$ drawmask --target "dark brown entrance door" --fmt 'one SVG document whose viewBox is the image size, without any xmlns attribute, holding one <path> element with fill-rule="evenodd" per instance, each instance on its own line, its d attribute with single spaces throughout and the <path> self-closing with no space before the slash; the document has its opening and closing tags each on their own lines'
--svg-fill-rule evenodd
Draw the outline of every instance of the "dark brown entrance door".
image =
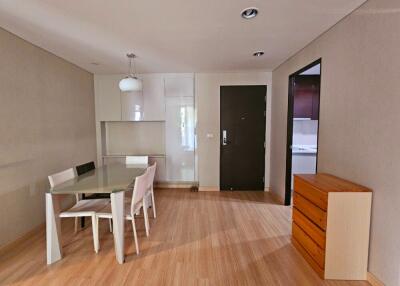
<svg viewBox="0 0 400 286">
<path fill-rule="evenodd" d="M 265 101 L 267 87 L 264 84 L 255 86 L 221 86 L 220 93 L 220 190 L 264 190 L 265 158 L 265 125 L 266 99 Z"/>
</svg>

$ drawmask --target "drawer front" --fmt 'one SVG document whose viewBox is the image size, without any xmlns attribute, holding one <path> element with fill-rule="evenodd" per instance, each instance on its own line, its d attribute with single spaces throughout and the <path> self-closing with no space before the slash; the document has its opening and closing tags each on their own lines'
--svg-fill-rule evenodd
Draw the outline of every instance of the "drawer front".
<svg viewBox="0 0 400 286">
<path fill-rule="evenodd" d="M 328 194 L 319 190 L 303 180 L 295 176 L 294 179 L 294 192 L 298 193 L 307 199 L 312 202 L 320 208 L 326 211 L 327 210 L 328 202 Z"/>
<path fill-rule="evenodd" d="M 324 269 L 325 267 L 325 251 L 318 246 L 296 223 L 295 222 L 292 225 L 292 235 L 293 237 L 306 251 L 318 265 L 320 268 Z"/>
<path fill-rule="evenodd" d="M 307 235 L 311 237 L 311 238 L 317 245 L 323 249 L 325 249 L 326 239 L 326 233 L 317 226 L 299 211 L 295 208 L 293 208 L 293 220 Z"/>
<path fill-rule="evenodd" d="M 317 225 L 323 230 L 326 231 L 326 229 L 327 213 L 323 210 L 318 207 L 314 204 L 303 197 L 297 193 L 294 193 L 293 200 L 294 207 L 298 210 L 305 216 Z"/>
<path fill-rule="evenodd" d="M 292 245 L 300 252 L 303 257 L 309 264 L 317 273 L 321 279 L 325 279 L 325 273 L 324 269 L 319 266 L 305 249 L 292 237 Z"/>
</svg>

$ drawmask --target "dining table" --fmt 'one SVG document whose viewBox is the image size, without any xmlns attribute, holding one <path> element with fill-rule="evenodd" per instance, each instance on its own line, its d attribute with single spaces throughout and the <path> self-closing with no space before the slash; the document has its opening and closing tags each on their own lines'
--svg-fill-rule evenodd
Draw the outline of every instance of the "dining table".
<svg viewBox="0 0 400 286">
<path fill-rule="evenodd" d="M 147 165 L 129 165 L 115 163 L 117 164 L 104 165 L 49 189 L 45 194 L 46 210 L 46 236 L 47 264 L 52 264 L 62 259 L 62 245 L 61 226 L 59 214 L 61 211 L 61 201 L 67 195 L 85 194 L 104 193 L 110 194 L 111 205 L 113 226 L 113 232 L 115 253 L 117 262 L 123 264 L 125 259 L 124 250 L 124 205 L 125 191 L 132 187 L 136 177 L 145 173 Z"/>
</svg>

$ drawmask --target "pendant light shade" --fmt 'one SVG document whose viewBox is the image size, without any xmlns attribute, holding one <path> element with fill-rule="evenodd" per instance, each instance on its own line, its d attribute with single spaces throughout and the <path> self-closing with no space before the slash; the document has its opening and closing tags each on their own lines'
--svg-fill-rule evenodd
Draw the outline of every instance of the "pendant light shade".
<svg viewBox="0 0 400 286">
<path fill-rule="evenodd" d="M 129 59 L 129 75 L 122 79 L 119 83 L 119 87 L 122 92 L 139 91 L 143 90 L 142 89 L 142 84 L 141 80 L 137 78 L 136 74 L 136 70 L 135 69 L 135 74 L 132 73 L 132 59 L 133 61 L 136 56 L 131 53 L 126 55 Z"/>
<path fill-rule="evenodd" d="M 119 87 L 122 92 L 137 91 L 143 90 L 142 89 L 142 82 L 136 77 L 134 77 L 130 75 L 126 77 L 119 82 Z"/>
</svg>

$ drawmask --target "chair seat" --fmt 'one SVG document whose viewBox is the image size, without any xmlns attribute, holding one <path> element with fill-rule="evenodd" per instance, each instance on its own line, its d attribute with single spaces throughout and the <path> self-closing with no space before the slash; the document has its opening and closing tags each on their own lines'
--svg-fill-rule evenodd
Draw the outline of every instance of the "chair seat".
<svg viewBox="0 0 400 286">
<path fill-rule="evenodd" d="M 100 218 L 112 218 L 112 215 L 111 204 L 108 204 L 105 206 L 100 210 L 96 212 L 96 216 Z M 131 214 L 130 216 L 131 208 L 131 202 L 125 201 L 124 208 L 124 215 L 125 219 L 132 219 Z M 142 202 L 138 202 L 135 207 L 134 209 L 135 211 L 139 209 L 142 205 Z"/>
<path fill-rule="evenodd" d="M 66 211 L 60 213 L 59 217 L 67 217 L 86 216 L 91 216 L 95 214 L 97 212 L 103 209 L 110 201 L 110 199 L 92 199 L 90 200 L 82 200 L 78 201 L 75 205 Z"/>
</svg>

